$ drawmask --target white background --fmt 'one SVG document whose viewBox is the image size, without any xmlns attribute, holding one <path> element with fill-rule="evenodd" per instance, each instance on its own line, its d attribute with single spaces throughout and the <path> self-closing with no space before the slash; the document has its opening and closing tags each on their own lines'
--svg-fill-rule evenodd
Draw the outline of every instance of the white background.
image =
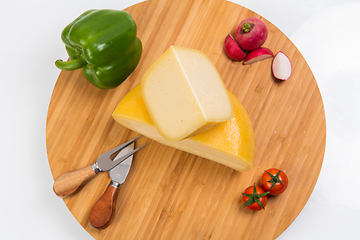
<svg viewBox="0 0 360 240">
<path fill-rule="evenodd" d="M 1 166 L 0 182 L 1 186 L 0 239 L 50 239 L 54 240 L 93 239 L 73 217 L 62 200 L 56 197 L 52 191 L 53 180 L 47 160 L 45 131 L 47 111 L 54 85 L 60 72 L 54 65 L 54 61 L 59 58 L 66 59 L 67 57 L 60 35 L 63 28 L 78 15 L 91 8 L 108 8 L 123 9 L 141 1 L 135 0 L 99 1 L 87 0 L 75 1 L 63 0 L 59 1 L 23 0 L 0 0 L 0 82 L 1 116 L 0 120 Z M 360 0 L 233 0 L 233 1 L 258 13 L 270 21 L 288 36 L 301 52 L 311 68 L 318 83 L 324 101 L 327 124 L 327 142 L 323 166 L 317 183 L 312 195 L 302 212 L 278 240 L 319 239 L 354 239 L 358 237 L 360 208 L 359 172 L 360 168 L 360 42 Z"/>
</svg>

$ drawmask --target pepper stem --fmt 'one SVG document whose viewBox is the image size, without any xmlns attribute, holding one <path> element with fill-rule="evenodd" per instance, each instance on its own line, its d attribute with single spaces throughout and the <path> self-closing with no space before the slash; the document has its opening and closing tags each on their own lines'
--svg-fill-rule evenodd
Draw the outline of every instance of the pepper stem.
<svg viewBox="0 0 360 240">
<path fill-rule="evenodd" d="M 242 30 L 247 33 L 249 32 L 252 26 L 249 24 L 245 22 L 244 24 L 243 22 Z"/>
<path fill-rule="evenodd" d="M 87 63 L 83 56 L 80 56 L 79 58 L 69 61 L 63 62 L 65 61 L 61 60 L 60 59 L 55 62 L 56 67 L 62 70 L 68 71 L 75 70 L 81 68 L 87 64 Z"/>
</svg>

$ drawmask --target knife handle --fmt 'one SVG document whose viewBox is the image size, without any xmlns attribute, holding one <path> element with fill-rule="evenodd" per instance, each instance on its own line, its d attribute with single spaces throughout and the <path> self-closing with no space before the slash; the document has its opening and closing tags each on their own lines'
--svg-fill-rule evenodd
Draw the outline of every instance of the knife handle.
<svg viewBox="0 0 360 240">
<path fill-rule="evenodd" d="M 103 229 L 107 227 L 110 223 L 110 221 L 115 210 L 116 202 L 117 196 L 118 198 L 120 184 L 114 185 L 112 180 L 110 184 L 109 184 L 101 198 L 97 201 L 91 210 L 89 218 L 90 224 L 95 228 L 99 229 Z"/>
<path fill-rule="evenodd" d="M 56 179 L 53 186 L 53 190 L 57 196 L 64 198 L 65 197 L 73 193 L 81 186 L 86 182 L 94 177 L 95 177 L 96 174 L 91 165 L 71 172 L 69 172 L 62 175 Z"/>
</svg>

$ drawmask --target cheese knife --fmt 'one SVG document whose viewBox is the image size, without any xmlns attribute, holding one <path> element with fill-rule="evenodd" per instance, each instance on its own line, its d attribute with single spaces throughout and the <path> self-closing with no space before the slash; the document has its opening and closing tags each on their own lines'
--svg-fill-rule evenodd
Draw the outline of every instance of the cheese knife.
<svg viewBox="0 0 360 240">
<path fill-rule="evenodd" d="M 53 186 L 53 190 L 56 195 L 63 198 L 73 193 L 77 190 L 89 180 L 95 177 L 97 173 L 111 170 L 113 168 L 131 156 L 140 149 L 145 146 L 145 144 L 141 146 L 136 149 L 126 153 L 122 155 L 116 153 L 121 150 L 132 144 L 140 135 L 123 144 L 103 154 L 98 158 L 96 163 L 74 171 L 65 173 L 56 179 Z M 116 160 L 112 160 L 112 155 L 116 154 Z"/>
<path fill-rule="evenodd" d="M 90 224 L 95 228 L 100 229 L 104 229 L 109 225 L 115 210 L 116 202 L 120 189 L 121 184 L 123 184 L 129 172 L 132 162 L 132 155 L 124 161 L 109 171 L 109 173 L 111 180 L 105 191 L 102 196 L 94 205 L 90 213 L 89 220 Z M 134 147 L 134 143 L 121 150 L 115 158 L 114 161 L 123 156 L 133 151 Z"/>
</svg>

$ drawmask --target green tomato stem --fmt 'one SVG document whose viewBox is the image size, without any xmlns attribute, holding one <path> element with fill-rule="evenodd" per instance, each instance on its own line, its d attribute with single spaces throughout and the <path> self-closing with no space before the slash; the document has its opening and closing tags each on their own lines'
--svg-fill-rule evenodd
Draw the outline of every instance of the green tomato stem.
<svg viewBox="0 0 360 240">
<path fill-rule="evenodd" d="M 257 203 L 263 208 L 261 209 L 265 209 L 263 205 L 260 200 L 261 197 L 265 197 L 264 196 L 269 194 L 271 192 L 265 192 L 261 194 L 257 194 L 256 187 L 255 183 L 254 182 L 253 189 L 253 193 L 251 194 L 247 194 L 243 193 L 241 194 L 245 196 L 250 198 L 243 204 L 243 207 L 246 207 L 256 202 Z"/>
<path fill-rule="evenodd" d="M 266 171 L 265 171 L 271 178 L 272 179 L 266 182 L 272 183 L 272 185 L 270 189 L 270 191 L 272 190 L 276 183 L 279 183 L 285 186 L 287 185 L 282 181 L 279 178 L 279 176 L 281 172 L 281 169 L 276 175 L 272 175 L 272 174 Z"/>
</svg>

